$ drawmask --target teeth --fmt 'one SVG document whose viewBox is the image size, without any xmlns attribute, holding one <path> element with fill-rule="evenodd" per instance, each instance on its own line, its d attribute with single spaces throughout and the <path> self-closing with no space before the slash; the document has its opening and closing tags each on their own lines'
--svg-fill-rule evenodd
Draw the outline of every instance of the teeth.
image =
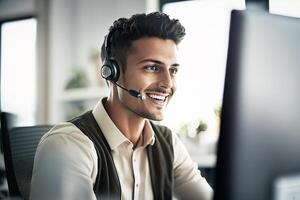
<svg viewBox="0 0 300 200">
<path fill-rule="evenodd" d="M 167 96 L 163 96 L 154 94 L 148 94 L 148 96 L 152 98 L 157 100 L 164 101 L 166 97 Z"/>
</svg>

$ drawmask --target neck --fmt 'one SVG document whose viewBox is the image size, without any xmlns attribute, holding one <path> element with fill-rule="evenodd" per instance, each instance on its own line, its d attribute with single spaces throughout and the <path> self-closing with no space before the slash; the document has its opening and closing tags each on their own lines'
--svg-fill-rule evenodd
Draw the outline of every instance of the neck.
<svg viewBox="0 0 300 200">
<path fill-rule="evenodd" d="M 134 145 L 136 145 L 142 133 L 145 123 L 145 118 L 143 118 L 139 116 L 133 112 L 125 108 L 124 107 L 121 103 L 121 102 L 111 97 L 109 97 L 105 103 L 104 106 L 107 112 L 111 119 L 124 136 L 130 140 Z"/>
</svg>

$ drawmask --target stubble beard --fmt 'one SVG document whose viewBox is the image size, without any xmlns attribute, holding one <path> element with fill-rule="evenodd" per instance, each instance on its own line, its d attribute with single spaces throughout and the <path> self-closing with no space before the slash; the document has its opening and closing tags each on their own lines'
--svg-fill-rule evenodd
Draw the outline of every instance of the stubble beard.
<svg viewBox="0 0 300 200">
<path fill-rule="evenodd" d="M 162 121 L 163 119 L 164 114 L 162 113 L 158 115 L 159 114 L 150 113 L 149 111 L 145 111 L 141 109 L 131 109 L 130 107 L 126 106 L 129 110 L 142 118 L 145 118 L 151 120 L 158 121 Z"/>
</svg>

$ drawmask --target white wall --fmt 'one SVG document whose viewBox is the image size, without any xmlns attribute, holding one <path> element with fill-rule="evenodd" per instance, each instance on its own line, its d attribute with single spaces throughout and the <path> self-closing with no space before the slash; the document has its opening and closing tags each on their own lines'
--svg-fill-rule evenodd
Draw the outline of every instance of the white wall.
<svg viewBox="0 0 300 200">
<path fill-rule="evenodd" d="M 74 11 L 76 7 L 76 1 L 68 0 L 52 0 L 49 4 L 49 31 L 48 35 L 49 39 L 49 79 L 49 110 L 50 122 L 54 121 L 58 118 L 59 114 L 59 109 L 57 105 L 59 104 L 59 98 L 64 85 L 64 77 L 70 67 L 74 65 L 75 47 L 75 25 L 74 17 L 76 14 Z"/>
</svg>

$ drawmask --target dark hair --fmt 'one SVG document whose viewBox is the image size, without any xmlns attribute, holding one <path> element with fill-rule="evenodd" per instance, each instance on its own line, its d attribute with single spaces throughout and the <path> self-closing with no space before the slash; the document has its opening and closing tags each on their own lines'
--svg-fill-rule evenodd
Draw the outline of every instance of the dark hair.
<svg viewBox="0 0 300 200">
<path fill-rule="evenodd" d="M 147 14 L 138 14 L 134 15 L 129 18 L 121 18 L 115 21 L 109 30 L 110 34 L 109 47 L 108 57 L 111 58 L 112 57 L 117 60 L 117 62 L 123 66 L 122 69 L 126 66 L 126 60 L 128 51 L 131 46 L 132 42 L 141 38 L 146 37 L 157 37 L 163 39 L 170 39 L 174 41 L 177 46 L 185 35 L 185 28 L 180 24 L 179 20 L 175 19 L 170 19 L 169 15 L 159 12 L 154 12 Z M 104 42 L 101 51 L 101 58 L 103 62 L 107 52 L 106 53 Z"/>
</svg>

